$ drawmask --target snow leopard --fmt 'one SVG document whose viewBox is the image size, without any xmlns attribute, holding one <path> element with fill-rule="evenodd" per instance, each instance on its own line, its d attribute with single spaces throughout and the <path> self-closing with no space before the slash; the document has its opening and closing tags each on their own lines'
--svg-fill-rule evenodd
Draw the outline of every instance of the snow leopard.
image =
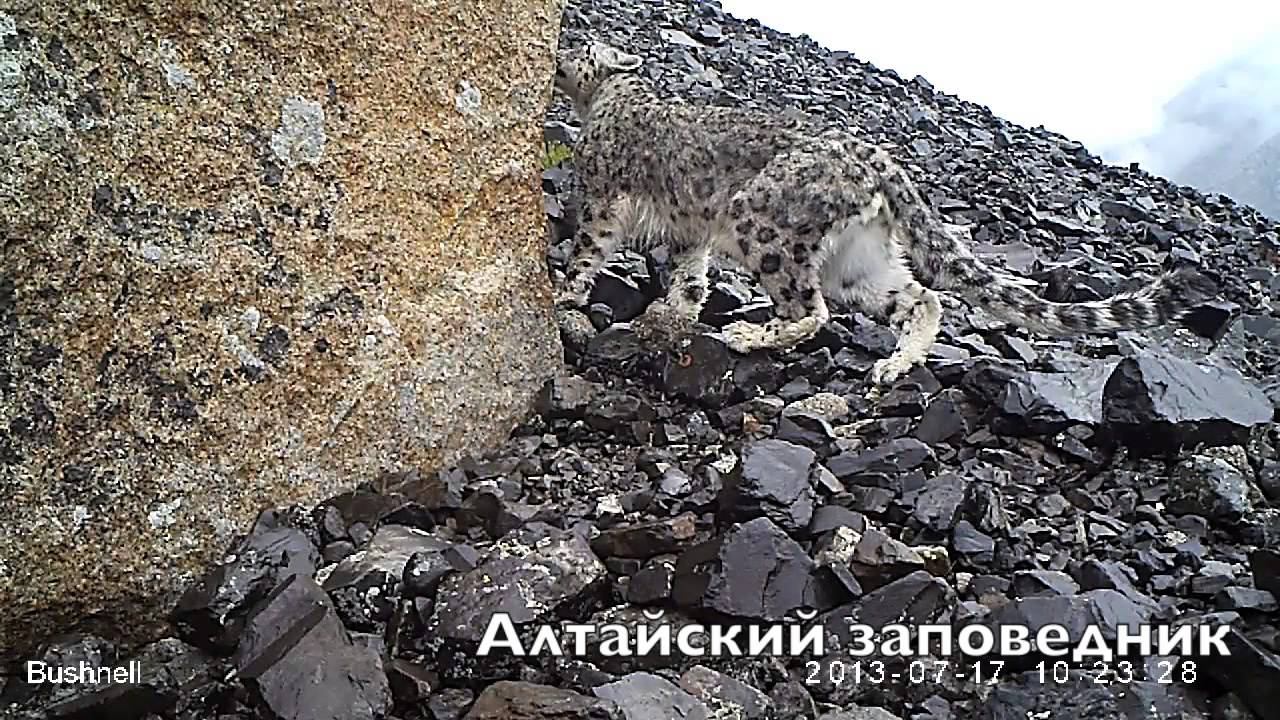
<svg viewBox="0 0 1280 720">
<path fill-rule="evenodd" d="M 853 306 L 897 333 L 896 348 L 872 366 L 869 378 L 876 387 L 891 384 L 926 358 L 939 333 L 942 309 L 937 291 L 952 291 L 1007 323 L 1056 337 L 1156 327 L 1180 316 L 1216 292 L 1215 282 L 1189 267 L 1171 270 L 1138 290 L 1091 302 L 1059 303 L 1042 298 L 1027 288 L 1027 281 L 989 266 L 972 253 L 965 228 L 945 223 L 886 150 L 843 129 L 823 129 L 795 114 L 663 100 L 640 71 L 644 59 L 600 41 L 558 51 L 553 85 L 570 100 L 583 126 L 572 154 L 580 213 L 566 272 L 555 293 L 560 312 L 583 307 L 599 271 L 616 252 L 628 248 L 644 250 L 645 237 L 665 240 L 672 265 L 670 290 L 635 321 L 682 325 L 696 322 L 708 293 L 708 258 L 715 252 L 748 270 L 772 300 L 774 317 L 763 323 L 735 321 L 720 330 L 724 342 L 735 352 L 790 349 L 814 336 L 831 317 L 827 301 Z"/>
</svg>

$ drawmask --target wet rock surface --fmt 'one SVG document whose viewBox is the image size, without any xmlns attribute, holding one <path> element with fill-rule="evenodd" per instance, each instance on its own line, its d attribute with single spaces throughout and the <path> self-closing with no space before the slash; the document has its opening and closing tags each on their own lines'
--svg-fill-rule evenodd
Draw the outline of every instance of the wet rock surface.
<svg viewBox="0 0 1280 720">
<path fill-rule="evenodd" d="M 1280 704 L 1280 523 L 1275 409 L 1280 333 L 1266 294 L 1275 295 L 1274 228 L 1247 208 L 1171 185 L 1133 169 L 1106 167 L 1081 146 L 1046 131 L 1021 129 L 928 86 L 721 13 L 713 3 L 597 1 L 570 4 L 563 42 L 578 43 L 588 26 L 649 59 L 648 72 L 673 96 L 757 107 L 806 109 L 822 122 L 857 126 L 908 164 L 939 211 L 973 230 L 976 252 L 1033 278 L 1053 299 L 1089 299 L 1123 288 L 1131 275 L 1154 273 L 1173 254 L 1198 257 L 1239 310 L 1206 309 L 1194 327 L 1063 342 L 1015 331 L 955 302 L 928 362 L 876 399 L 866 394 L 866 374 L 896 340 L 862 315 L 834 311 L 832 325 L 811 342 L 787 353 L 727 354 L 711 330 L 740 318 L 767 319 L 770 307 L 753 281 L 728 264 L 715 264 L 702 324 L 666 347 L 647 340 L 637 307 L 659 296 L 671 272 L 663 249 L 621 257 L 566 344 L 567 368 L 543 387 L 530 417 L 501 446 L 437 470 L 403 469 L 313 506 L 266 511 L 175 602 L 167 639 L 136 649 L 83 635 L 54 638 L 30 658 L 59 666 L 142 662 L 142 679 L 117 690 L 10 679 L 0 694 L 0 711 L 17 717 L 248 718 L 374 716 L 403 720 L 482 718 L 754 718 L 851 720 L 1018 718 L 1275 718 Z M 1042 653 L 1005 657 L 1000 673 L 911 676 L 913 661 L 881 650 L 861 656 L 850 622 L 879 631 L 896 624 L 990 629 L 1059 627 L 1074 641 L 1096 629 L 1105 643 L 1137 627 L 1203 626 L 1223 631 L 1229 659 L 1184 649 L 1102 667 Z M 634 652 L 640 627 L 678 632 L 717 624 L 817 631 L 825 641 L 821 654 Z M 563 271 L 565 224 L 574 222 L 570 160 L 543 176 L 552 227 L 551 271 Z M 973 657 L 934 647 L 926 660 L 966 669 Z M 557 105 L 548 134 L 572 142 L 572 122 Z M 873 683 L 871 662 L 898 676 Z"/>
</svg>

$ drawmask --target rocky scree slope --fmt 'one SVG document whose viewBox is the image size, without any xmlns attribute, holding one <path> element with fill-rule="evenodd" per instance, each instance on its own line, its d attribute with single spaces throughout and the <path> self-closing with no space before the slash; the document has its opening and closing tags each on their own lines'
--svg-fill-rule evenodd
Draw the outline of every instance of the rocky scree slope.
<svg viewBox="0 0 1280 720">
<path fill-rule="evenodd" d="M 1201 307 L 1184 328 L 1067 342 L 1028 337 L 954 301 L 930 361 L 873 403 L 865 396 L 865 372 L 893 346 L 892 334 L 856 314 L 839 315 L 817 338 L 789 354 L 732 355 L 709 331 L 734 319 L 768 315 L 764 295 L 731 267 L 719 267 L 701 331 L 670 354 L 643 347 L 625 325 L 665 286 L 667 270 L 661 250 L 616 261 L 596 289 L 589 320 L 602 332 L 569 350 L 567 373 L 546 385 L 534 415 L 503 447 L 436 473 L 391 473 L 316 506 L 271 509 L 186 593 L 171 615 L 173 635 L 139 650 L 83 634 L 54 639 L 38 658 L 54 664 L 142 661 L 144 681 L 123 690 L 9 681 L 0 708 L 14 717 L 337 718 L 824 718 L 1025 718 L 1030 713 L 1097 718 L 1276 718 L 1280 712 L 1280 470 L 1274 421 L 1280 328 L 1269 302 L 1277 287 L 1275 228 L 1251 210 L 1132 170 L 1107 167 L 1077 144 L 1045 131 L 1013 127 L 980 108 L 810 43 L 726 16 L 714 4 L 602 0 L 569 7 L 562 43 L 579 43 L 588 32 L 644 55 L 666 93 L 694 101 L 800 108 L 891 145 L 953 221 L 972 223 L 984 254 L 1040 281 L 1051 298 L 1078 299 L 1110 294 L 1174 259 L 1199 264 L 1224 287 L 1224 299 Z M 878 628 L 893 623 L 1065 625 L 1076 639 L 1087 625 L 1181 624 L 1227 625 L 1228 658 L 1133 657 L 1134 682 L 1102 681 L 1088 665 L 1046 682 L 1034 667 L 1040 657 L 1009 658 L 996 683 L 932 671 L 922 680 L 830 681 L 848 641 L 845 618 Z M 778 623 L 815 611 L 829 643 L 824 657 L 618 656 L 591 642 L 587 657 L 475 657 L 486 624 L 502 610 L 527 639 L 543 623 Z M 560 271 L 573 219 L 568 162 L 544 173 L 553 273 Z M 548 121 L 548 136 L 572 144 L 573 130 L 560 106 Z M 908 672 L 905 659 L 876 655 L 888 672 Z"/>
</svg>

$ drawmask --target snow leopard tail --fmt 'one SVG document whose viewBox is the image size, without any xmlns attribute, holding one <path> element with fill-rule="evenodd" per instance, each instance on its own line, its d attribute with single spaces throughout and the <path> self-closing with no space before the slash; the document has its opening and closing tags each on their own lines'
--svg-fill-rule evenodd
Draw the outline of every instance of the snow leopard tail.
<svg viewBox="0 0 1280 720">
<path fill-rule="evenodd" d="M 956 292 L 1001 320 L 1037 333 L 1061 337 L 1147 328 L 1167 324 L 1217 294 L 1217 289 L 1213 281 L 1191 268 L 1179 268 L 1166 273 L 1144 287 L 1096 301 L 1073 303 L 1054 302 L 1038 296 L 1015 278 L 994 269 L 975 257 L 960 234 L 949 229 L 910 185 L 893 178 L 881 188 L 900 226 L 908 257 L 921 284 L 931 288 Z"/>
</svg>

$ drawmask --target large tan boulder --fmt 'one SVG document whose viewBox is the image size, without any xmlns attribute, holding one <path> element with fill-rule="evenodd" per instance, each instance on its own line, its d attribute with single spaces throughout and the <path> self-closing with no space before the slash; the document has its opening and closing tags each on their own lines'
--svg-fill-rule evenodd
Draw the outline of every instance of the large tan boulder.
<svg viewBox="0 0 1280 720">
<path fill-rule="evenodd" d="M 546 274 L 540 188 L 541 131 L 562 7 L 559 0 L 302 0 L 288 3 L 168 0 L 12 0 L 0 8 L 0 603 L 0 655 L 10 657 L 88 613 L 141 632 L 149 619 L 161 618 L 177 587 L 221 551 L 263 506 L 314 501 L 387 471 L 435 466 L 502 440 L 561 360 Z"/>
</svg>

